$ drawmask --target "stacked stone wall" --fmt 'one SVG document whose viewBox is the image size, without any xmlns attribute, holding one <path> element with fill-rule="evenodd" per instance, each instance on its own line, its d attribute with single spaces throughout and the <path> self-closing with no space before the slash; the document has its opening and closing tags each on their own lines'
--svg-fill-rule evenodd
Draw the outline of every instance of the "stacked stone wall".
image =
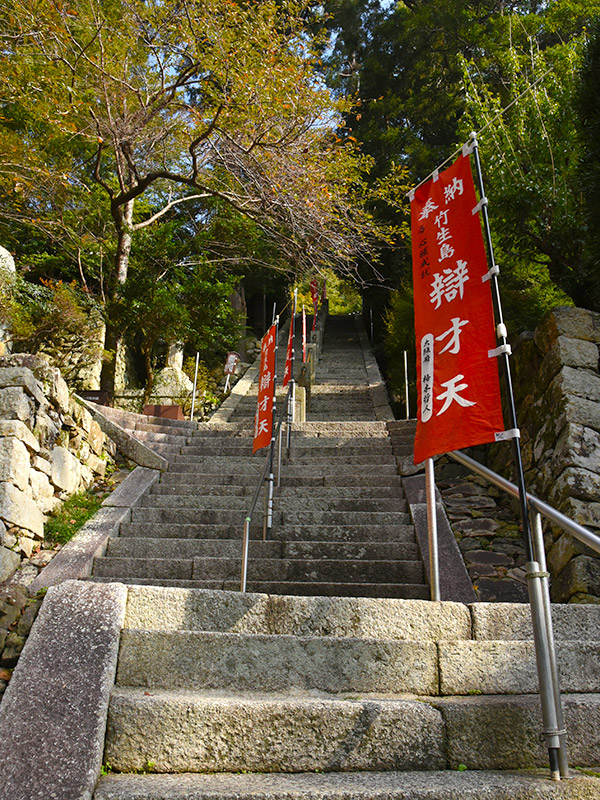
<svg viewBox="0 0 600 800">
<path fill-rule="evenodd" d="M 107 464 L 105 450 L 109 447 L 99 426 L 87 411 L 70 396 L 68 388 L 57 369 L 49 366 L 43 358 L 25 353 L 0 357 L 0 583 L 7 581 L 26 583 L 36 577 L 39 570 L 52 554 L 43 552 L 45 515 L 57 508 L 67 497 L 90 486 L 95 477 L 103 477 Z"/>
<path fill-rule="evenodd" d="M 515 395 L 522 438 L 522 452 L 528 490 L 577 521 L 600 534 L 600 377 L 599 372 L 600 314 L 585 309 L 561 307 L 548 314 L 533 334 L 523 335 L 515 348 L 513 363 Z M 548 565 L 552 575 L 552 597 L 555 602 L 600 602 L 600 558 L 561 529 L 553 528 L 546 534 Z M 500 457 L 506 468 L 510 454 L 507 446 Z M 499 458 L 496 454 L 494 463 L 499 467 Z"/>
</svg>

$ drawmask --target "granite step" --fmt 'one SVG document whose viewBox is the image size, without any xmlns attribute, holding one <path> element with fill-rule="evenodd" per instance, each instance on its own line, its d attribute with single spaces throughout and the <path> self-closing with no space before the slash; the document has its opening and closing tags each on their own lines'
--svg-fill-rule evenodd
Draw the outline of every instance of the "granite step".
<svg viewBox="0 0 600 800">
<path fill-rule="evenodd" d="M 448 800 L 567 800 L 597 800 L 600 796 L 600 778 L 577 773 L 573 779 L 556 784 L 549 781 L 547 770 L 499 771 L 443 771 L 425 772 L 354 772 L 243 774 L 226 773 L 210 774 L 182 773 L 174 775 L 138 774 L 110 774 L 100 778 L 93 800 L 223 800 L 343 800 Z"/>
<path fill-rule="evenodd" d="M 249 553 L 251 560 L 263 558 L 361 560 L 417 560 L 419 556 L 418 545 L 410 542 L 363 542 L 289 541 L 274 540 L 265 542 L 260 538 L 250 539 Z M 111 557 L 150 558 L 193 558 L 210 557 L 241 558 L 242 550 L 241 536 L 237 539 L 154 538 L 146 537 L 120 536 L 109 539 L 106 555 Z"/>
<path fill-rule="evenodd" d="M 414 528 L 411 524 L 397 525 L 340 525 L 289 525 L 273 528 L 271 532 L 271 540 L 292 542 L 309 541 L 339 542 L 348 543 L 369 541 L 382 543 L 415 542 Z M 159 534 L 161 538 L 192 539 L 218 538 L 242 540 L 243 528 L 243 520 L 238 519 L 236 523 L 230 524 L 206 523 L 184 523 L 180 521 L 173 523 L 160 522 L 150 525 L 145 521 L 121 523 L 120 537 L 141 537 L 156 538 Z M 262 521 L 258 516 L 251 527 L 251 538 L 262 538 Z"/>
<path fill-rule="evenodd" d="M 423 582 L 423 567 L 420 561 L 333 560 L 297 559 L 256 557 L 249 560 L 248 568 L 248 580 L 253 582 L 284 583 L 331 583 L 335 590 L 336 579 L 342 577 L 345 584 L 392 583 L 403 583 L 418 584 Z M 128 580 L 137 577 L 150 579 L 154 577 L 161 579 L 238 581 L 240 576 L 241 555 L 235 558 L 213 557 L 204 556 L 200 557 L 150 557 L 146 554 L 142 558 L 113 556 L 96 558 L 94 562 L 94 576 Z"/>
<path fill-rule="evenodd" d="M 277 508 L 283 515 L 290 511 L 303 511 L 301 510 L 340 512 L 407 512 L 406 500 L 398 497 L 376 498 L 363 497 L 355 499 L 345 498 L 334 499 L 330 496 L 313 495 L 307 493 L 301 496 L 284 494 L 278 495 Z M 143 498 L 140 508 L 175 508 L 188 510 L 221 508 L 248 510 L 250 502 L 248 497 L 186 494 L 182 495 L 150 494 Z"/>
</svg>

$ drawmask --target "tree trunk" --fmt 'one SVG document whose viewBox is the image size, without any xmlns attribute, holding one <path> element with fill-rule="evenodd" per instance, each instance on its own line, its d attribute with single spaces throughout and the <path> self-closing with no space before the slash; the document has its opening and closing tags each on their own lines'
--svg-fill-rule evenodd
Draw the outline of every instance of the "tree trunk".
<svg viewBox="0 0 600 800">
<path fill-rule="evenodd" d="M 124 284 L 127 278 L 129 260 L 132 243 L 132 227 L 134 202 L 132 199 L 114 211 L 113 216 L 117 230 L 118 240 L 114 263 L 116 284 Z M 101 389 L 109 392 L 114 398 L 115 390 L 115 375 L 117 352 L 124 346 L 122 332 L 115 329 L 110 319 L 106 319 L 105 349 L 109 354 L 103 365 L 100 379 Z M 111 299 L 114 299 L 117 287 L 113 285 L 111 292 Z"/>
</svg>

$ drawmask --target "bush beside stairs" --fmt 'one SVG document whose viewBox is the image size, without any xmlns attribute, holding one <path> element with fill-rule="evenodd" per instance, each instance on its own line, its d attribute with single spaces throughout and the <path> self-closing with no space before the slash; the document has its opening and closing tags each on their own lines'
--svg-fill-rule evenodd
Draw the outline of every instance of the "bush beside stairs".
<svg viewBox="0 0 600 800">
<path fill-rule="evenodd" d="M 88 715 L 74 700 L 73 715 L 81 715 L 80 751 L 88 747 L 89 770 L 72 778 L 59 753 L 58 779 L 38 787 L 39 764 L 18 780 L 18 768 L 0 764 L 0 800 L 90 800 L 383 800 L 496 800 L 548 798 L 600 800 L 600 607 L 567 605 L 553 607 L 571 761 L 588 772 L 557 784 L 548 780 L 528 606 L 516 604 L 429 602 L 426 574 L 397 468 L 407 454 L 397 448 L 412 434 L 411 424 L 386 421 L 373 381 L 373 361 L 358 319 L 329 317 L 307 421 L 294 426 L 292 452 L 284 460 L 271 538 L 263 542 L 260 509 L 251 531 L 248 593 L 239 593 L 242 525 L 266 455 L 251 456 L 251 431 L 256 385 L 226 414 L 199 425 L 127 418 L 138 436 L 168 459 L 169 467 L 97 560 L 89 582 L 68 582 L 50 591 L 7 700 L 1 706 L 0 735 L 18 735 L 17 709 L 36 706 L 25 699 L 27 666 L 47 640 L 57 650 L 86 704 L 96 697 L 94 732 L 86 740 Z M 82 762 L 70 739 L 63 760 Z M 100 759 L 106 764 L 94 790 Z"/>
</svg>

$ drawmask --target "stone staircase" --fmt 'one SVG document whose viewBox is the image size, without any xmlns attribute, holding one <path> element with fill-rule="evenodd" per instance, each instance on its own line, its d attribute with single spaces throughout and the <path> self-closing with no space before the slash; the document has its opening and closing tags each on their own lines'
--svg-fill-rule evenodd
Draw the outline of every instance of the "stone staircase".
<svg viewBox="0 0 600 800">
<path fill-rule="evenodd" d="M 569 781 L 550 782 L 544 746 L 529 611 L 523 604 L 430 602 L 400 473 L 410 472 L 412 423 L 379 421 L 355 320 L 329 318 L 307 422 L 295 426 L 290 457 L 285 456 L 271 539 L 263 541 L 259 512 L 251 533 L 248 593 L 239 592 L 242 526 L 266 456 L 251 456 L 251 413 L 257 397 L 252 386 L 226 421 L 193 425 L 121 415 L 121 422 L 169 461 L 169 467 L 95 562 L 93 579 L 51 588 L 41 616 L 62 613 L 54 628 L 33 635 L 59 645 L 61 668 L 53 660 L 46 685 L 50 696 L 63 687 L 63 672 L 105 685 L 108 708 L 103 772 L 93 793 L 68 793 L 85 770 L 80 766 L 49 765 L 49 788 L 3 792 L 0 763 L 0 800 L 231 800 L 600 800 L 600 606 L 555 606 L 553 610 L 571 763 L 587 769 Z M 88 641 L 108 634 L 114 626 L 114 662 L 120 633 L 116 681 L 108 699 L 112 677 Z M 11 696 L 13 706 L 37 707 L 23 671 L 24 694 Z M 99 626 L 103 605 L 113 608 L 113 620 Z M 107 705 L 98 704 L 99 730 L 103 729 Z M 69 712 L 61 700 L 60 711 L 46 714 L 52 720 Z M 15 737 L 33 736 L 17 721 Z M 80 628 L 66 629 L 75 616 Z"/>
<path fill-rule="evenodd" d="M 295 426 L 290 454 L 283 460 L 281 486 L 276 492 L 273 528 L 269 541 L 262 541 L 262 515 L 258 509 L 251 535 L 247 590 L 275 594 L 428 598 L 421 559 L 386 424 L 372 420 L 374 415 L 355 318 L 332 318 L 328 321 L 324 351 L 318 370 L 307 422 Z M 256 380 L 227 423 L 202 424 L 187 437 L 185 423 L 165 425 L 161 434 L 156 424 L 134 422 L 144 441 L 169 460 L 169 469 L 133 512 L 131 522 L 121 524 L 120 535 L 110 540 L 105 555 L 95 560 L 95 579 L 192 588 L 237 590 L 240 584 L 243 522 L 263 468 L 266 450 L 253 456 L 249 411 L 256 408 Z"/>
</svg>

